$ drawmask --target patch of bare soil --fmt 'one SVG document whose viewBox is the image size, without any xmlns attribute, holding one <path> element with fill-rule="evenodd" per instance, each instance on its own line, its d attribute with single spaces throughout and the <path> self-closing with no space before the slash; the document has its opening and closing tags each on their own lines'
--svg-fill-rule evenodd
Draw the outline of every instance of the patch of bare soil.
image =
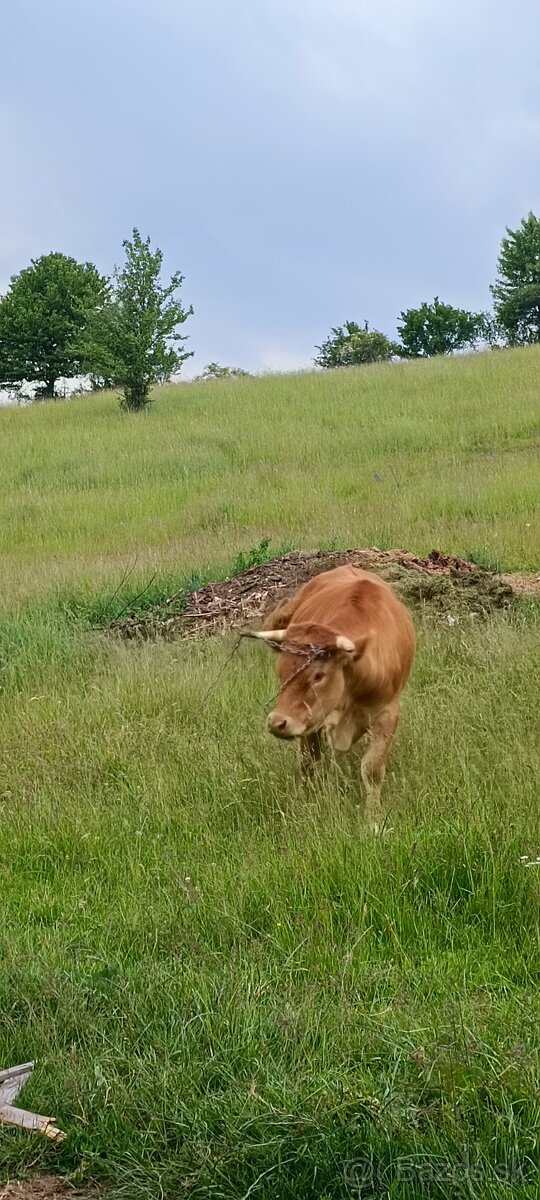
<svg viewBox="0 0 540 1200">
<path fill-rule="evenodd" d="M 481 569 L 471 562 L 434 550 L 424 559 L 402 550 L 386 551 L 372 548 L 337 552 L 292 552 L 263 564 L 254 566 L 234 577 L 204 587 L 186 597 L 179 594 L 169 600 L 170 614 L 130 616 L 112 622 L 109 629 L 126 638 L 194 638 L 250 626 L 260 621 L 280 602 L 289 598 L 306 582 L 318 574 L 343 564 L 350 564 L 372 571 L 388 581 L 409 607 L 447 616 L 451 623 L 466 611 L 483 617 L 496 609 L 508 607 L 516 597 L 525 594 L 540 595 L 540 578 L 499 574 Z"/>
<path fill-rule="evenodd" d="M 530 575 L 512 574 L 500 574 L 499 579 L 506 584 L 507 582 L 517 596 L 525 596 L 540 597 L 540 575 L 534 576 Z"/>
<path fill-rule="evenodd" d="M 45 1176 L 32 1180 L 8 1182 L 5 1186 L 0 1185 L 0 1200 L 69 1200 L 96 1200 L 103 1199 L 104 1193 L 90 1189 L 81 1189 L 69 1185 L 66 1181 L 50 1176 Z"/>
</svg>

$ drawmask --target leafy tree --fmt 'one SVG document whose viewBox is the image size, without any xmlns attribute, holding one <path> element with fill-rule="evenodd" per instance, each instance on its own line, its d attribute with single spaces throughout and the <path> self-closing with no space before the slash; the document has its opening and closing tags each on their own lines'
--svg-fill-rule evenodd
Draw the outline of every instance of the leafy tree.
<svg viewBox="0 0 540 1200">
<path fill-rule="evenodd" d="M 495 350 L 500 349 L 507 345 L 508 341 L 506 333 L 501 326 L 495 313 L 487 312 L 484 315 L 484 328 L 482 333 L 482 337 L 488 347 Z"/>
<path fill-rule="evenodd" d="M 366 320 L 362 329 L 355 321 L 346 321 L 343 326 L 332 328 L 331 333 L 321 346 L 315 347 L 319 352 L 314 361 L 316 365 L 326 368 L 349 366 L 390 360 L 397 353 L 398 347 L 382 333 L 376 330 L 370 330 Z"/>
<path fill-rule="evenodd" d="M 180 272 L 175 273 L 168 284 L 162 283 L 160 278 L 163 256 L 161 250 L 151 251 L 149 238 L 143 239 L 135 228 L 131 239 L 123 242 L 126 258 L 124 267 L 115 271 L 106 303 L 95 312 L 88 328 L 85 356 L 86 369 L 94 376 L 100 377 L 123 391 L 121 406 L 132 411 L 142 410 L 150 402 L 150 389 L 153 384 L 164 382 L 180 369 L 182 362 L 193 354 L 180 348 L 187 338 L 177 330 L 193 312 L 192 307 L 185 309 L 175 294 L 181 287 L 184 278 Z"/>
<path fill-rule="evenodd" d="M 249 377 L 249 372 L 242 369 L 222 365 L 217 362 L 212 362 L 206 365 L 199 380 L 218 379 L 223 379 L 237 377 Z"/>
<path fill-rule="evenodd" d="M 82 264 L 60 253 L 54 252 L 32 261 L 31 265 L 12 277 L 7 294 L 0 301 L 0 376 L 2 382 L 19 383 L 24 379 L 44 381 L 43 395 L 52 397 L 58 377 L 75 375 L 81 370 L 81 337 L 91 315 L 102 301 L 106 288 L 106 281 L 91 263 Z"/>
<path fill-rule="evenodd" d="M 432 304 L 423 303 L 418 309 L 412 308 L 400 313 L 401 324 L 397 328 L 402 342 L 398 352 L 404 357 L 431 357 L 437 355 L 449 354 L 460 349 L 473 348 L 486 333 L 487 326 L 485 313 L 473 313 L 444 304 L 436 296 Z"/>
<path fill-rule="evenodd" d="M 540 341 L 540 220 L 530 211 L 516 230 L 506 229 L 507 236 L 503 237 L 498 262 L 498 279 L 491 289 L 493 295 L 496 319 L 511 345 L 521 345 Z"/>
</svg>

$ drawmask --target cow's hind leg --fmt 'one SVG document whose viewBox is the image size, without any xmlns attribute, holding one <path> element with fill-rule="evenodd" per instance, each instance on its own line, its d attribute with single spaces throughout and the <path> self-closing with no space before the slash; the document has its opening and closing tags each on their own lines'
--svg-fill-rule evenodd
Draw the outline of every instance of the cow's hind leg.
<svg viewBox="0 0 540 1200">
<path fill-rule="evenodd" d="M 374 832 L 378 832 L 382 823 L 381 790 L 384 779 L 387 754 L 398 724 L 399 706 L 395 704 L 382 711 L 373 721 L 368 730 L 367 736 L 368 740 L 361 764 L 361 773 L 367 795 L 366 804 L 366 819 L 369 826 Z"/>
</svg>

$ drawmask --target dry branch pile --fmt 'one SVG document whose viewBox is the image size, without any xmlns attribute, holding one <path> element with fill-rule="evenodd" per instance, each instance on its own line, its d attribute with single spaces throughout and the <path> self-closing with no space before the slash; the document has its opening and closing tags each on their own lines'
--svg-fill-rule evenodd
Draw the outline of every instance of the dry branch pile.
<svg viewBox="0 0 540 1200">
<path fill-rule="evenodd" d="M 507 607 L 517 595 L 525 591 L 540 590 L 540 582 L 532 581 L 529 587 L 524 577 L 505 576 L 481 569 L 471 562 L 433 550 L 425 559 L 402 550 L 386 551 L 373 548 L 343 551 L 292 552 L 263 564 L 256 565 L 234 577 L 205 586 L 187 596 L 171 597 L 169 615 L 128 616 L 112 622 L 109 628 L 121 636 L 129 638 L 194 638 L 243 627 L 261 620 L 276 604 L 292 595 L 304 583 L 319 573 L 346 563 L 373 571 L 390 582 L 402 599 L 413 608 L 422 608 L 441 614 L 466 611 L 484 615 L 498 608 Z"/>
</svg>

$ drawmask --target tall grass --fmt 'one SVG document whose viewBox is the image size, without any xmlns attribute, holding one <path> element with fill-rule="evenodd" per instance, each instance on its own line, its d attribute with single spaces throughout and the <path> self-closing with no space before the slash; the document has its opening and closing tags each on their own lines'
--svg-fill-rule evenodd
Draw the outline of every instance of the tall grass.
<svg viewBox="0 0 540 1200">
<path fill-rule="evenodd" d="M 534 377 L 538 356 L 523 352 L 455 363 L 166 390 L 153 412 L 133 422 L 104 397 L 8 414 L 3 429 L 8 477 L 1 485 L 17 531 L 4 525 L 4 612 L 0 629 L 0 1066 L 35 1058 L 39 1064 L 23 1096 L 27 1108 L 54 1114 L 68 1139 L 58 1148 L 0 1126 L 0 1180 L 29 1170 L 103 1179 L 116 1197 L 285 1198 L 531 1197 L 537 1193 L 540 866 L 539 804 L 540 610 L 533 602 L 488 620 L 417 617 L 420 647 L 384 789 L 389 830 L 378 840 L 364 833 L 358 761 L 354 754 L 306 790 L 300 782 L 293 749 L 266 738 L 263 713 L 275 686 L 273 657 L 264 647 L 245 643 L 215 683 L 231 647 L 228 639 L 176 644 L 123 644 L 88 629 L 86 604 L 105 605 L 136 549 L 140 586 L 156 569 L 158 582 L 226 563 L 267 536 L 305 545 L 382 542 L 497 556 L 508 566 L 538 567 L 533 505 L 537 496 Z M 203 528 L 203 517 L 226 504 L 235 518 Z M 35 523 L 20 520 L 25 504 L 34 505 Z M 344 494 L 356 479 L 362 500 Z"/>
<path fill-rule="evenodd" d="M 0 550 L 4 564 L 3 603 L 12 606 L 52 591 L 115 588 L 127 569 L 136 588 L 144 585 L 156 569 L 166 577 L 216 569 L 228 558 L 267 537 L 302 548 L 369 545 L 410 547 L 424 553 L 438 545 L 449 551 L 487 556 L 512 570 L 539 566 L 538 463 L 540 424 L 538 397 L 539 350 L 534 349 L 435 362 L 163 388 L 154 409 L 135 418 L 119 412 L 114 396 L 93 396 L 16 411 L 1 410 Z"/>
</svg>

